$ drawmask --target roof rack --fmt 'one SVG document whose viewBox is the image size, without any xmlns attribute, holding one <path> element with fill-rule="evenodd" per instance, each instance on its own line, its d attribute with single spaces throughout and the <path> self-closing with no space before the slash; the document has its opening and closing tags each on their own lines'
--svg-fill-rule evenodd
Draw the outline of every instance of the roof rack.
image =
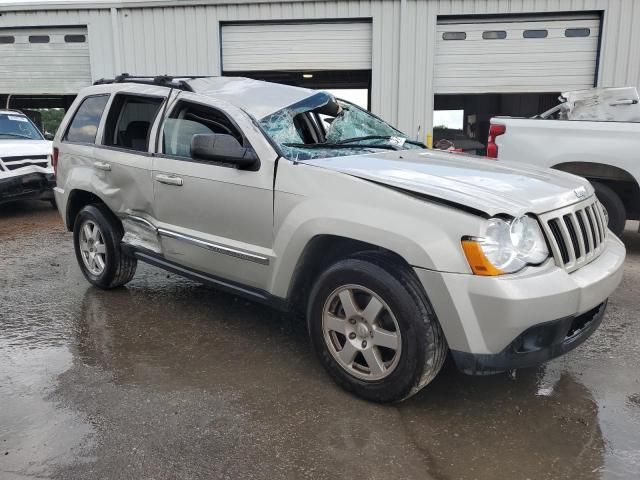
<svg viewBox="0 0 640 480">
<path fill-rule="evenodd" d="M 171 76 L 167 75 L 151 76 L 137 76 L 126 73 L 121 74 L 112 79 L 100 79 L 95 81 L 93 85 L 98 85 L 118 83 L 136 83 L 141 84 L 162 86 L 172 88 L 188 91 L 193 91 L 187 80 L 199 78 L 206 78 L 209 76 L 193 76 L 189 75 L 181 76 Z"/>
</svg>

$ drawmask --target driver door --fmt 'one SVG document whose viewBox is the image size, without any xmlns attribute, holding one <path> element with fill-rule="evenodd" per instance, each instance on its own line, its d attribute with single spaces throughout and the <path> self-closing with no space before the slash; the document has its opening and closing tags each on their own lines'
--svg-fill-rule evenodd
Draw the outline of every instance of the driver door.
<svg viewBox="0 0 640 480">
<path fill-rule="evenodd" d="M 251 121 L 243 112 L 227 105 L 224 110 L 194 94 L 183 92 L 171 108 L 160 128 L 160 150 L 154 158 L 153 177 L 157 222 L 163 256 L 170 261 L 195 271 L 266 290 L 273 256 L 272 246 L 273 234 L 273 162 L 262 162 L 255 171 L 239 169 L 230 163 L 192 159 L 190 148 L 193 135 L 200 134 L 222 133 L 232 135 L 244 146 L 253 148 L 249 139 L 238 126 Z"/>
</svg>

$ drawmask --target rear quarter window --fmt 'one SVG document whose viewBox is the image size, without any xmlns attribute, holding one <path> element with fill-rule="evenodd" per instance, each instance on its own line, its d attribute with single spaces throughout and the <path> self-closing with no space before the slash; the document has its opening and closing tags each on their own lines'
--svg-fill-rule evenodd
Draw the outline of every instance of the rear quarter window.
<svg viewBox="0 0 640 480">
<path fill-rule="evenodd" d="M 109 94 L 86 97 L 78 108 L 65 135 L 64 140 L 76 143 L 94 143 L 95 141 L 99 124 L 106 105 L 109 98 Z"/>
</svg>

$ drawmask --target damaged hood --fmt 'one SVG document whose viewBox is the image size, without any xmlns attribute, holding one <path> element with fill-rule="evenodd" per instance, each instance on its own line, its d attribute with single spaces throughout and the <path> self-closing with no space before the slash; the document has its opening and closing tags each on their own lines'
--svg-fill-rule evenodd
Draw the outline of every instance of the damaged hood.
<svg viewBox="0 0 640 480">
<path fill-rule="evenodd" d="M 540 214 L 578 202 L 593 194 L 593 188 L 586 180 L 563 172 L 507 162 L 499 162 L 482 157 L 439 152 L 428 150 L 406 150 L 373 154 L 308 160 L 301 163 L 340 172 L 388 186 L 438 199 L 448 203 L 480 211 L 489 215 L 506 214 L 516 216 L 528 213 Z"/>
<path fill-rule="evenodd" d="M 52 152 L 52 142 L 45 140 L 0 139 L 0 158 L 5 157 L 17 156 L 44 155 L 50 155 Z"/>
</svg>

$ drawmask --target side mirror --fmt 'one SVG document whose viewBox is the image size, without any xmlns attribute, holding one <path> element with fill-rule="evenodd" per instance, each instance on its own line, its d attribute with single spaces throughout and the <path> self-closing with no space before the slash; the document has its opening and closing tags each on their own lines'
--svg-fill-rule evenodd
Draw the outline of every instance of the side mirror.
<svg viewBox="0 0 640 480">
<path fill-rule="evenodd" d="M 258 164 L 258 157 L 253 149 L 243 147 L 234 136 L 227 134 L 195 134 L 191 140 L 191 157 L 195 159 L 204 160 L 209 160 L 235 164 L 242 169 L 250 169 L 254 167 Z"/>
<path fill-rule="evenodd" d="M 50 133 L 46 132 L 48 133 L 44 133 L 44 135 L 43 135 L 45 139 L 50 141 L 54 139 L 54 134 Z"/>
</svg>

